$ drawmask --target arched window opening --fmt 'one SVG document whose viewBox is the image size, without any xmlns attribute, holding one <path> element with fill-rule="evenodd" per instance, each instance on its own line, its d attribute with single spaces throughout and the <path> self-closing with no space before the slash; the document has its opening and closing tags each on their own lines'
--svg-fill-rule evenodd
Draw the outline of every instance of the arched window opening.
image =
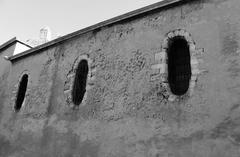
<svg viewBox="0 0 240 157">
<path fill-rule="evenodd" d="M 28 80 L 28 75 L 26 74 L 24 74 L 21 79 L 20 83 L 19 84 L 18 92 L 17 93 L 17 97 L 15 105 L 15 111 L 19 111 L 21 108 L 24 101 L 27 88 Z"/>
<path fill-rule="evenodd" d="M 88 73 L 89 69 L 87 60 L 81 60 L 77 67 L 74 81 L 72 91 L 72 102 L 76 105 L 80 105 L 80 104 L 82 101 L 84 97 L 85 91 L 86 93 L 86 88 Z"/>
<path fill-rule="evenodd" d="M 188 42 L 186 41 L 184 37 L 178 36 L 169 40 L 167 53 L 168 55 L 168 79 L 170 88 L 172 93 L 179 96 L 185 94 L 188 90 L 189 86 L 189 82 L 191 78 L 191 74 L 190 53 Z"/>
</svg>

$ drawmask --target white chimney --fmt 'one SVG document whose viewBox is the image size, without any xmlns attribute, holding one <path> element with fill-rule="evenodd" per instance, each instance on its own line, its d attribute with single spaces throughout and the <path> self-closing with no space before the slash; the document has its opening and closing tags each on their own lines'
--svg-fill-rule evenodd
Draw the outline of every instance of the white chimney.
<svg viewBox="0 0 240 157">
<path fill-rule="evenodd" d="M 52 34 L 50 28 L 46 26 L 47 27 L 45 27 L 41 29 L 40 30 L 40 41 L 45 42 L 47 42 L 51 40 L 52 38 Z"/>
</svg>

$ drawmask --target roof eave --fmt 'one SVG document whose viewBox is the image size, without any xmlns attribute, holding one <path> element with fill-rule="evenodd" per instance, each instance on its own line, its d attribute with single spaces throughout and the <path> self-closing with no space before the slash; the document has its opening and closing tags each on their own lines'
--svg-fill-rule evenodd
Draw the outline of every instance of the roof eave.
<svg viewBox="0 0 240 157">
<path fill-rule="evenodd" d="M 1 45 L 0 46 L 0 51 L 14 44 L 14 43 L 18 43 L 17 42 L 22 44 L 23 45 L 28 46 L 26 47 L 33 48 L 31 46 L 21 41 L 15 37 L 13 37 L 13 38 L 9 40 Z"/>
<path fill-rule="evenodd" d="M 132 18 L 138 15 L 142 14 L 158 9 L 173 5 L 177 3 L 186 1 L 188 0 L 164 0 L 154 4 L 138 9 L 122 15 L 118 16 L 102 22 L 96 24 L 83 29 L 77 31 L 66 35 L 51 41 L 33 48 L 31 49 L 18 54 L 10 57 L 9 58 L 10 61 L 13 61 L 17 59 L 21 58 L 30 54 L 35 53 L 45 48 L 47 48 L 54 45 L 64 41 L 68 40 L 72 38 L 91 31 L 96 30 L 103 27 L 114 24 L 118 22 Z"/>
<path fill-rule="evenodd" d="M 0 52 L 3 48 L 4 49 L 8 47 L 16 42 L 16 37 L 13 37 L 13 38 L 9 40 L 1 45 L 0 46 Z"/>
</svg>

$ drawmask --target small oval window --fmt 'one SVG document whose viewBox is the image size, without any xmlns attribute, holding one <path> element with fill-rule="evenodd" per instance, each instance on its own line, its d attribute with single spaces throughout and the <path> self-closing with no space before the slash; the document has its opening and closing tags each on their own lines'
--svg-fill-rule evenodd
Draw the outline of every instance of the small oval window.
<svg viewBox="0 0 240 157">
<path fill-rule="evenodd" d="M 15 107 L 14 107 L 16 111 L 19 111 L 21 108 L 24 101 L 27 88 L 28 80 L 28 75 L 26 74 L 24 74 L 21 79 L 20 83 L 19 84 L 18 93 L 17 91 L 17 96 L 15 104 Z"/>
<path fill-rule="evenodd" d="M 179 96 L 185 94 L 188 90 L 189 86 L 189 82 L 191 78 L 191 71 L 190 56 L 190 52 L 188 43 L 185 39 L 184 37 L 178 36 L 169 40 L 167 53 L 168 55 L 168 80 L 170 88 L 172 93 Z"/>
<path fill-rule="evenodd" d="M 81 60 L 77 67 L 74 81 L 72 91 L 72 102 L 76 105 L 80 105 L 80 104 L 82 101 L 84 97 L 84 95 L 86 91 L 86 87 L 88 74 L 89 68 L 88 69 L 88 64 L 87 60 Z"/>
</svg>

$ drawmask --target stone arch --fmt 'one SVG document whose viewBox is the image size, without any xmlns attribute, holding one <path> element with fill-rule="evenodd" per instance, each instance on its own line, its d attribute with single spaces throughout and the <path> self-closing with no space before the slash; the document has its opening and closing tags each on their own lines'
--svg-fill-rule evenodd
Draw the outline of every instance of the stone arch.
<svg viewBox="0 0 240 157">
<path fill-rule="evenodd" d="M 77 104 L 73 102 L 73 96 L 72 92 L 74 89 L 74 81 L 76 77 L 76 73 L 78 69 L 79 63 L 84 60 L 87 62 L 88 66 L 88 72 L 86 80 L 86 90 L 83 97 L 81 101 L 81 105 L 85 105 L 85 103 L 88 93 L 89 89 L 91 89 L 94 84 L 93 83 L 93 82 L 95 78 L 95 73 L 96 69 L 93 67 L 91 65 L 92 62 L 88 55 L 81 55 L 75 60 L 72 67 L 68 73 L 66 77 L 67 78 L 64 85 L 64 91 L 65 99 L 67 104 L 72 107 L 77 108 L 79 107 L 79 105 L 75 105 Z"/>
<path fill-rule="evenodd" d="M 168 95 L 168 99 L 169 101 L 173 101 L 177 98 L 188 95 L 190 96 L 194 93 L 193 92 L 197 79 L 198 75 L 200 74 L 199 67 L 199 61 L 197 57 L 201 53 L 199 49 L 196 49 L 196 45 L 191 36 L 186 30 L 182 29 L 178 29 L 169 32 L 166 34 L 162 44 L 161 50 L 162 51 L 155 54 L 155 62 L 156 62 L 153 66 L 152 64 L 152 68 L 155 72 L 157 70 L 158 72 L 151 77 L 152 82 L 158 78 L 159 78 L 167 90 Z M 191 77 L 189 83 L 189 87 L 186 93 L 180 96 L 176 95 L 173 93 L 171 91 L 168 80 L 168 53 L 167 55 L 169 43 L 170 40 L 176 37 L 180 37 L 186 40 L 189 47 L 190 57 L 191 73 Z"/>
</svg>

